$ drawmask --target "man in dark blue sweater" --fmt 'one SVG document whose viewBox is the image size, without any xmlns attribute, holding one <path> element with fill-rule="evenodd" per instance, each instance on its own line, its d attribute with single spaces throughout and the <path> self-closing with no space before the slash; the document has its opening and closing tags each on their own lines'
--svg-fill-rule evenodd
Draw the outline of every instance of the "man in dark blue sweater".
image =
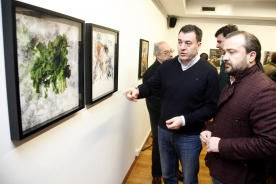
<svg viewBox="0 0 276 184">
<path fill-rule="evenodd" d="M 128 100 L 133 101 L 150 96 L 159 90 L 163 100 L 161 110 L 161 116 L 159 122 L 158 135 L 163 177 L 165 184 L 173 184 L 177 183 L 177 172 L 175 160 L 178 157 L 181 161 L 185 184 L 198 184 L 198 179 L 197 175 L 199 170 L 199 155 L 202 147 L 199 135 L 202 130 L 203 124 L 214 116 L 215 111 L 219 94 L 218 76 L 216 69 L 209 63 L 199 57 L 198 52 L 201 45 L 202 33 L 201 29 L 194 25 L 186 25 L 181 28 L 178 37 L 178 52 L 179 56 L 171 60 L 166 61 L 158 67 L 157 71 L 148 81 L 136 88 L 129 88 L 124 92 Z"/>
<path fill-rule="evenodd" d="M 152 175 L 153 179 L 152 180 L 152 184 L 161 184 L 162 182 L 161 180 L 162 174 L 160 156 L 158 142 L 158 125 L 161 114 L 161 109 L 162 101 L 161 96 L 157 93 L 153 95 L 146 98 L 146 103 L 150 118 L 151 129 L 152 135 Z M 162 42 L 158 42 L 155 46 L 154 51 L 156 58 L 155 62 L 147 69 L 143 75 L 143 83 L 144 83 L 151 78 L 154 74 L 159 66 L 165 61 L 173 58 L 173 54 L 174 50 L 171 47 L 167 42 L 161 41 Z M 182 173 L 179 169 L 178 174 L 178 180 L 182 181 L 183 179 Z M 177 167 L 178 169 L 178 164 Z"/>
</svg>

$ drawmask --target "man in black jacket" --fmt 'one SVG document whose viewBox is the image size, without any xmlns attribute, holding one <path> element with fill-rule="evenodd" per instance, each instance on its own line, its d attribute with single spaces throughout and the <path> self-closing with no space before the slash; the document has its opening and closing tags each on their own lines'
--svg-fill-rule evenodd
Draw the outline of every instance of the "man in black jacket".
<svg viewBox="0 0 276 184">
<path fill-rule="evenodd" d="M 161 169 L 160 156 L 158 142 L 158 128 L 157 130 L 159 119 L 161 114 L 160 113 L 162 101 L 161 97 L 156 92 L 155 94 L 151 96 L 146 98 L 146 103 L 150 118 L 151 128 L 153 141 L 152 142 L 152 178 L 153 176 L 152 184 L 161 184 L 161 179 L 162 173 Z M 173 51 L 168 43 L 161 41 L 163 42 L 158 42 L 155 46 L 154 51 L 156 58 L 155 62 L 149 67 L 143 75 L 143 83 L 145 83 L 156 71 L 159 66 L 166 60 L 168 60 L 173 58 Z"/>
</svg>

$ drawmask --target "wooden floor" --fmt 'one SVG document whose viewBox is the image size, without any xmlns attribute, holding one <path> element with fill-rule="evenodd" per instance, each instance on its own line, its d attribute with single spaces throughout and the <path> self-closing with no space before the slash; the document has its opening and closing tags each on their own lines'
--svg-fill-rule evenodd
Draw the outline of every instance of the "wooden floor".
<svg viewBox="0 0 276 184">
<path fill-rule="evenodd" d="M 151 184 L 152 179 L 151 172 L 151 153 L 152 149 L 151 145 L 152 139 L 151 135 L 150 135 L 143 148 L 144 151 L 142 151 L 135 161 L 133 166 L 124 182 L 122 183 L 129 184 Z M 199 184 L 212 184 L 211 177 L 210 177 L 208 168 L 205 165 L 204 159 L 206 154 L 206 148 L 204 145 L 200 155 L 200 168 L 198 176 L 199 182 Z M 178 183 L 182 184 L 182 181 Z"/>
</svg>

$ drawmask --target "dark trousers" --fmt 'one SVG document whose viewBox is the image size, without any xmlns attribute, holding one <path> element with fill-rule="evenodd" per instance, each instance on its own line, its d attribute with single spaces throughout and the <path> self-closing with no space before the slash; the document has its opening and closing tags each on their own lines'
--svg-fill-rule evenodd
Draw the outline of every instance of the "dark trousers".
<svg viewBox="0 0 276 184">
<path fill-rule="evenodd" d="M 156 111 L 149 107 L 148 106 L 148 110 L 150 118 L 151 128 L 153 141 L 152 142 L 152 176 L 155 177 L 160 177 L 162 176 L 161 165 L 159 149 L 158 140 L 158 129 L 157 129 L 159 121 L 160 115 L 160 113 Z"/>
</svg>

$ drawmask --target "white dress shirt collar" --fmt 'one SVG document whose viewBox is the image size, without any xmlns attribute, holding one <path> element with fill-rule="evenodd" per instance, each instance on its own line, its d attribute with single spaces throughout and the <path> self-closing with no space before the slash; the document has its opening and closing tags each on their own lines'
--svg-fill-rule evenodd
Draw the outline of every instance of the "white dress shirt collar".
<svg viewBox="0 0 276 184">
<path fill-rule="evenodd" d="M 193 66 L 193 65 L 199 61 L 200 57 L 198 54 L 196 57 L 189 62 L 187 66 L 184 65 L 181 61 L 179 57 L 178 56 L 178 60 L 181 65 L 182 70 L 184 71 L 188 69 Z"/>
</svg>

